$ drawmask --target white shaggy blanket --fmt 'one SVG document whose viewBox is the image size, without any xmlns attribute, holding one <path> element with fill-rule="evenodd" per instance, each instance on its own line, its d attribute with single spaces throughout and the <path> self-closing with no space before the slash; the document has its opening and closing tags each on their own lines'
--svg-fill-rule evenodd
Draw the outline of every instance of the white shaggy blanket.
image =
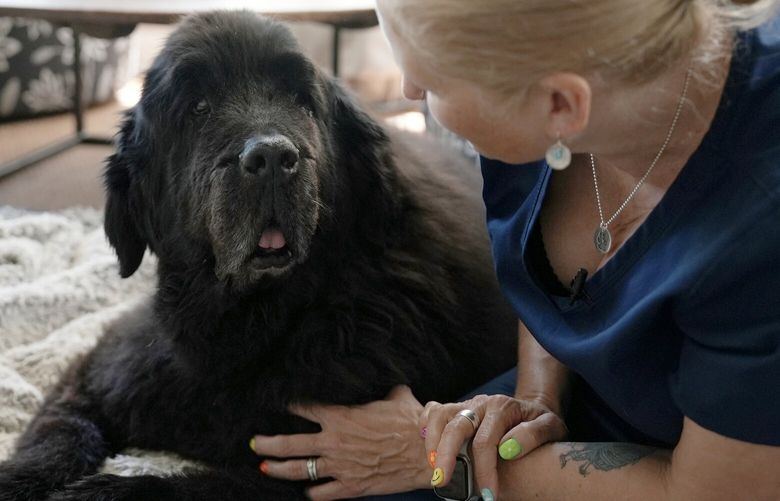
<svg viewBox="0 0 780 501">
<path fill-rule="evenodd" d="M 155 261 L 148 253 L 139 269 L 130 279 L 120 279 L 116 255 L 107 243 L 102 227 L 102 210 L 75 208 L 56 213 L 29 212 L 0 206 L 0 462 L 11 454 L 15 440 L 39 408 L 45 395 L 71 361 L 94 346 L 108 323 L 154 291 Z M 194 465 L 173 455 L 129 449 L 106 461 L 101 471 L 123 475 L 155 474 L 163 475 Z"/>
</svg>

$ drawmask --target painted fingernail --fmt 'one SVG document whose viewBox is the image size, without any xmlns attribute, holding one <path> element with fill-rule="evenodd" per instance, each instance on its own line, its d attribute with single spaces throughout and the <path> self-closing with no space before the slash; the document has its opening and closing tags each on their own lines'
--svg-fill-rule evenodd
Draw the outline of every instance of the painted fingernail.
<svg viewBox="0 0 780 501">
<path fill-rule="evenodd" d="M 436 468 L 433 473 L 433 475 L 431 481 L 431 485 L 435 487 L 439 485 L 443 482 L 444 478 L 444 473 L 442 469 L 443 468 Z"/>
<path fill-rule="evenodd" d="M 438 451 L 434 450 L 429 453 L 428 460 L 429 463 L 432 469 L 436 467 L 437 452 Z"/>
<path fill-rule="evenodd" d="M 252 437 L 249 442 L 249 445 L 250 449 L 254 451 L 255 449 L 255 439 L 256 438 Z"/>
<path fill-rule="evenodd" d="M 421 438 L 426 438 L 427 434 L 427 427 L 422 427 L 420 431 L 420 434 Z"/>
<path fill-rule="evenodd" d="M 499 450 L 499 454 L 502 459 L 506 460 L 510 460 L 515 458 L 521 454 L 523 450 L 522 446 L 519 443 L 515 438 L 511 438 L 506 441 L 500 445 Z"/>
<path fill-rule="evenodd" d="M 262 461 L 259 466 L 259 470 L 264 474 L 267 475 L 269 470 L 269 466 L 267 462 L 266 461 Z"/>
<path fill-rule="evenodd" d="M 494 497 L 492 491 L 488 488 L 483 488 L 481 491 L 481 496 L 483 501 L 494 501 Z"/>
</svg>

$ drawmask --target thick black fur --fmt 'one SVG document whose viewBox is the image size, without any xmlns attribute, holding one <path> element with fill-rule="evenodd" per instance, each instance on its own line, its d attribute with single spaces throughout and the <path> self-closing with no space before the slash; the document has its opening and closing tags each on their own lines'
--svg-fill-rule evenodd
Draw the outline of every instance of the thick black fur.
<svg viewBox="0 0 780 501">
<path fill-rule="evenodd" d="M 317 426 L 287 413 L 289 404 L 318 402 L 357 404 L 384 397 L 395 384 L 409 384 L 420 401 L 453 399 L 511 366 L 515 357 L 516 323 L 495 285 L 474 167 L 432 145 L 393 139 L 354 104 L 337 83 L 316 69 L 303 55 L 286 27 L 248 13 L 220 12 L 187 18 L 170 38 L 146 77 L 141 103 L 128 112 L 105 172 L 107 195 L 105 230 L 119 257 L 122 277 L 136 271 L 148 247 L 158 258 L 159 288 L 147 304 L 114 324 L 96 348 L 68 370 L 19 441 L 14 456 L 0 466 L 0 500 L 217 500 L 295 499 L 302 497 L 303 484 L 272 480 L 258 473 L 259 458 L 246 445 L 251 435 L 317 431 Z M 95 473 L 105 458 L 129 446 L 167 450 L 207 463 L 211 468 L 165 478 L 147 476 L 127 478 Z M 256 139 L 281 134 L 294 145 L 299 157 L 294 173 L 272 171 L 268 178 L 242 170 L 242 161 Z M 286 237 L 288 260 L 274 267 L 255 256 L 264 229 L 275 227 Z"/>
</svg>

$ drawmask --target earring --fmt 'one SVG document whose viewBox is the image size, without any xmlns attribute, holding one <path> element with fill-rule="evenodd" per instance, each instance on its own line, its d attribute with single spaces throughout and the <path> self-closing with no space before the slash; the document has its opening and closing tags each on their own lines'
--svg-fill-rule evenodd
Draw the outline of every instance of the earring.
<svg viewBox="0 0 780 501">
<path fill-rule="evenodd" d="M 547 163 L 552 169 L 559 170 L 563 170 L 567 168 L 571 161 L 571 150 L 565 145 L 564 145 L 558 136 L 557 142 L 550 147 L 546 152 L 545 158 Z"/>
</svg>

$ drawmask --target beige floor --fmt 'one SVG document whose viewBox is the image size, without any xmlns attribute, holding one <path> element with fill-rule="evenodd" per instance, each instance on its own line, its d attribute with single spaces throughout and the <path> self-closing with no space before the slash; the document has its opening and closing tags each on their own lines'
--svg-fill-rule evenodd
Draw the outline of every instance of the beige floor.
<svg viewBox="0 0 780 501">
<path fill-rule="evenodd" d="M 36 210 L 54 210 L 72 206 L 89 206 L 99 208 L 103 207 L 103 191 L 100 176 L 104 160 L 113 150 L 108 146 L 80 145 L 58 155 L 0 179 L 0 204 Z M 63 138 L 75 127 L 72 115 L 61 114 L 42 118 L 0 124 L 0 164 Z M 121 106 L 115 102 L 88 110 L 85 119 L 85 129 L 94 135 L 113 136 L 121 114 Z"/>
</svg>

